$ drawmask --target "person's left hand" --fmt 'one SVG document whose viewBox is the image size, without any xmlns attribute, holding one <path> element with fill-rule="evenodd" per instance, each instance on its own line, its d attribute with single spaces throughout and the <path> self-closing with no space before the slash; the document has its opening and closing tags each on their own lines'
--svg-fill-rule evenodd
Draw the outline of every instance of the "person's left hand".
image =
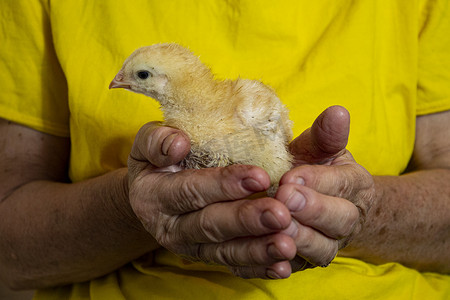
<svg viewBox="0 0 450 300">
<path fill-rule="evenodd" d="M 291 263 L 293 272 L 317 266 L 327 266 L 335 257 L 339 249 L 345 247 L 355 234 L 360 231 L 375 194 L 373 177 L 360 165 L 356 163 L 349 151 L 345 149 L 348 140 L 350 119 L 348 111 L 341 107 L 335 106 L 327 109 L 317 118 L 312 127 L 304 132 L 290 144 L 290 149 L 295 158 L 294 168 L 285 174 L 280 181 L 280 185 L 275 197 L 288 207 L 296 224 L 297 232 L 295 240 L 297 248 L 297 256 Z"/>
</svg>

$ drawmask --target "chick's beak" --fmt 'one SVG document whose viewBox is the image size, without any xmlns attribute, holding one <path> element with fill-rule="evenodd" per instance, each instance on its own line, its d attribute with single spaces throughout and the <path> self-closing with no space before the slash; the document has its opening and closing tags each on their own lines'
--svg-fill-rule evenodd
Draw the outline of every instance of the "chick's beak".
<svg viewBox="0 0 450 300">
<path fill-rule="evenodd" d="M 121 88 L 130 89 L 131 87 L 130 83 L 124 81 L 124 77 L 122 71 L 119 71 L 115 77 L 111 82 L 109 86 L 109 89 L 116 88 Z"/>
</svg>

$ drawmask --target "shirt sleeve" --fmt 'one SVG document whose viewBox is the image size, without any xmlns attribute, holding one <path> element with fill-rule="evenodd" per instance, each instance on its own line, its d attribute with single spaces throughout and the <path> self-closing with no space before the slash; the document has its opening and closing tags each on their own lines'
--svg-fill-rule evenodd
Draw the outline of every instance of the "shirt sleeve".
<svg viewBox="0 0 450 300">
<path fill-rule="evenodd" d="M 53 46 L 48 7 L 46 5 L 47 1 L 2 0 L 0 4 L 0 57 L 0 117 L 4 118 L 49 134 L 65 137 L 69 135 L 69 111 L 67 97 L 67 84 L 62 70 L 60 66 Z"/>
<path fill-rule="evenodd" d="M 450 5 L 448 0 L 436 0 L 434 1 L 426 1 L 423 6 L 421 16 L 422 21 L 419 31 L 418 71 L 417 115 L 423 115 L 448 110 L 450 109 Z"/>
</svg>

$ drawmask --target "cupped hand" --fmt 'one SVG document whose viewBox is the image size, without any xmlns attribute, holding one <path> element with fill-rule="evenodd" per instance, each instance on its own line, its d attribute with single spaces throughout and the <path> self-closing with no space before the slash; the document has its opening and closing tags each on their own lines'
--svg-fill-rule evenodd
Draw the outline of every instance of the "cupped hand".
<svg viewBox="0 0 450 300">
<path fill-rule="evenodd" d="M 296 246 L 294 240 L 289 235 L 295 228 L 288 209 L 281 202 L 271 198 L 245 199 L 253 194 L 268 189 L 270 182 L 267 172 L 257 167 L 242 165 L 233 165 L 228 167 L 196 170 L 181 170 L 177 165 L 187 154 L 190 149 L 189 139 L 181 130 L 161 126 L 157 123 L 148 123 L 140 129 L 137 135 L 128 160 L 129 194 L 131 206 L 145 228 L 161 246 L 176 254 L 192 260 L 225 265 L 236 275 L 247 278 L 284 278 L 289 276 L 291 271 L 290 261 L 296 256 Z"/>
<path fill-rule="evenodd" d="M 297 256 L 291 262 L 293 272 L 317 266 L 327 266 L 334 258 L 339 250 L 347 245 L 355 234 L 359 232 L 364 223 L 365 218 L 375 196 L 373 178 L 362 166 L 356 163 L 349 151 L 345 148 L 348 140 L 350 119 L 348 111 L 342 107 L 334 106 L 324 111 L 315 121 L 311 128 L 305 131 L 290 144 L 290 149 L 295 158 L 294 168 L 285 174 L 280 181 L 280 186 L 275 197 L 288 207 L 296 224 L 294 238 L 297 249 Z"/>
</svg>

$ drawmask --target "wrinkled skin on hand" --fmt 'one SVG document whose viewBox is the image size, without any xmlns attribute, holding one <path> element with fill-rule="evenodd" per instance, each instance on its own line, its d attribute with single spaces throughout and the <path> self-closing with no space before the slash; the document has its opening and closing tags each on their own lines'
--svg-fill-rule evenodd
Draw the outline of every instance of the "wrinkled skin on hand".
<svg viewBox="0 0 450 300">
<path fill-rule="evenodd" d="M 293 272 L 317 266 L 327 266 L 341 249 L 360 231 L 375 194 L 373 178 L 364 168 L 356 163 L 346 148 L 349 131 L 349 114 L 343 107 L 330 107 L 317 118 L 312 127 L 304 132 L 289 145 L 295 159 L 294 168 L 282 177 L 275 199 L 266 197 L 249 200 L 251 196 L 268 188 L 270 183 L 267 173 L 258 167 L 241 165 L 197 170 L 180 170 L 177 165 L 189 151 L 189 139 L 184 133 L 174 128 L 162 127 L 156 123 L 146 124 L 138 133 L 129 158 L 129 174 L 130 202 L 134 211 L 144 226 L 162 247 L 191 260 L 220 264 L 228 267 L 233 274 L 245 278 L 287 278 Z"/>
<path fill-rule="evenodd" d="M 189 138 L 182 132 L 174 128 L 163 127 L 156 123 L 148 123 L 138 132 L 130 154 L 128 163 L 129 195 L 131 205 L 135 213 L 146 229 L 161 246 L 176 254 L 192 260 L 225 265 L 236 275 L 246 278 L 284 278 L 289 276 L 291 272 L 289 261 L 295 257 L 296 247 L 293 238 L 288 235 L 294 228 L 290 213 L 284 204 L 273 198 L 260 198 L 252 200 L 246 199 L 253 194 L 266 190 L 270 184 L 270 179 L 266 172 L 258 167 L 242 165 L 235 165 L 223 168 L 215 168 L 196 170 L 179 170 L 176 165 L 189 151 Z"/>
<path fill-rule="evenodd" d="M 280 186 L 275 197 L 287 206 L 291 212 L 296 228 L 296 233 L 294 237 L 297 249 L 297 257 L 291 261 L 292 270 L 296 271 L 317 266 L 327 266 L 335 257 L 339 249 L 343 248 L 351 241 L 352 237 L 360 231 L 375 196 L 374 182 L 372 177 L 363 167 L 356 163 L 349 151 L 345 149 L 348 139 L 350 118 L 348 113 L 343 107 L 335 106 L 327 109 L 317 118 L 312 127 L 304 132 L 290 144 L 290 149 L 295 157 L 294 168 L 285 174 L 280 181 Z"/>
</svg>

